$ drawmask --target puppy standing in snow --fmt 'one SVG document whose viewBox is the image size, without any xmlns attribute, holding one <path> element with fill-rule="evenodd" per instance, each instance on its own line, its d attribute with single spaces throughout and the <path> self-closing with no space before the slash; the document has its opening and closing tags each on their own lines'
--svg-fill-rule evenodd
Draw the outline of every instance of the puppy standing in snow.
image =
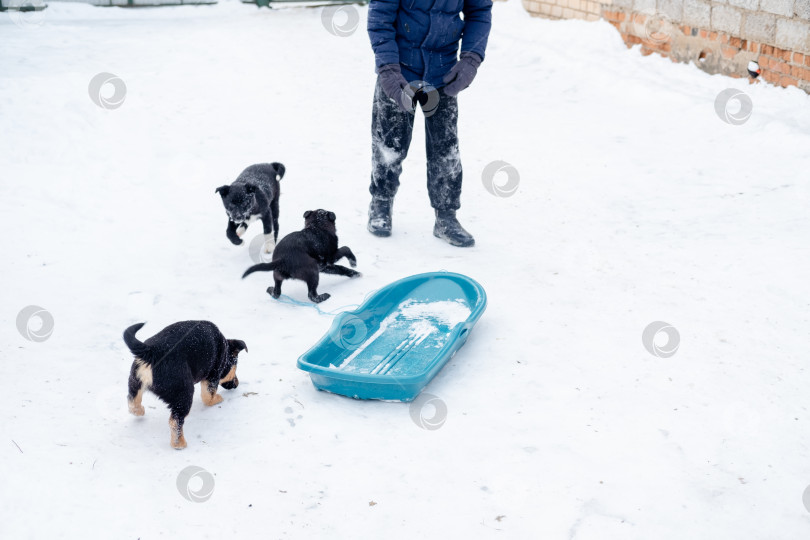
<svg viewBox="0 0 810 540">
<path fill-rule="evenodd" d="M 264 252 L 269 253 L 273 251 L 278 236 L 279 200 L 279 181 L 284 176 L 285 168 L 283 164 L 274 162 L 267 164 L 258 164 L 247 167 L 232 184 L 218 187 L 215 191 L 220 194 L 229 218 L 225 236 L 234 244 L 239 245 L 244 242 L 241 238 L 251 223 L 261 218 L 264 231 Z"/>
<path fill-rule="evenodd" d="M 247 351 L 247 345 L 241 340 L 226 339 L 213 323 L 206 321 L 184 321 L 170 325 L 143 343 L 134 336 L 145 323 L 136 324 L 126 329 L 123 335 L 123 339 L 135 358 L 132 365 L 128 385 L 128 397 L 129 411 L 136 416 L 143 416 L 142 396 L 145 390 L 150 390 L 169 406 L 170 411 L 171 447 L 181 449 L 187 446 L 183 432 L 184 421 L 191 408 L 196 383 L 201 383 L 202 402 L 209 407 L 222 402 L 224 398 L 216 392 L 220 384 L 226 389 L 235 389 L 239 382 L 236 376 L 237 356 L 243 350 Z"/>
<path fill-rule="evenodd" d="M 350 249 L 346 246 L 338 248 L 338 238 L 336 234 L 336 215 L 330 211 L 319 209 L 306 211 L 303 216 L 305 220 L 305 226 L 303 230 L 288 234 L 280 241 L 272 257 L 272 262 L 256 264 L 244 271 L 243 278 L 256 271 L 274 271 L 274 286 L 268 287 L 267 292 L 276 299 L 280 297 L 282 280 L 291 278 L 306 281 L 308 288 L 308 297 L 312 302 L 321 303 L 330 297 L 329 293 L 318 294 L 319 272 L 346 276 L 351 278 L 361 276 L 359 272 L 334 263 L 345 256 L 349 261 L 352 267 L 356 267 L 356 258 Z"/>
</svg>

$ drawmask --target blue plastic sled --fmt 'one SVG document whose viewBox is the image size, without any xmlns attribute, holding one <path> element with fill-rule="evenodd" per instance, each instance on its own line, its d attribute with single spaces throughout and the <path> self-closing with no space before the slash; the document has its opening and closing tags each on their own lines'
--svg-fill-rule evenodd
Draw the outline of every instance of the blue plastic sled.
<svg viewBox="0 0 810 540">
<path fill-rule="evenodd" d="M 465 275 L 446 272 L 433 272 L 406 277 L 377 291 L 355 310 L 341 313 L 336 317 L 329 331 L 317 344 L 298 359 L 298 368 L 309 372 L 315 388 L 359 399 L 374 399 L 392 401 L 412 401 L 466 341 L 470 331 L 481 316 L 486 306 L 486 294 L 480 284 Z"/>
</svg>

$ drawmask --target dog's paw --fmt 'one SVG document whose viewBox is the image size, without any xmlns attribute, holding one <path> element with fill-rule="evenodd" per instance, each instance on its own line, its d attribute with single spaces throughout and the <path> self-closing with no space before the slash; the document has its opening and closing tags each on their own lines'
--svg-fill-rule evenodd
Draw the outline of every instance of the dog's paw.
<svg viewBox="0 0 810 540">
<path fill-rule="evenodd" d="M 362 277 L 362 273 L 358 271 L 357 271 L 350 275 L 350 278 L 355 278 Z"/>
<path fill-rule="evenodd" d="M 267 288 L 266 292 L 274 298 L 277 299 L 280 297 L 280 292 L 276 292 L 275 287 L 271 286 Z"/>
<path fill-rule="evenodd" d="M 271 235 L 265 235 L 265 240 L 263 249 L 265 254 L 269 254 L 273 252 L 276 244 L 274 237 Z"/>
<path fill-rule="evenodd" d="M 241 225 L 237 227 L 236 231 L 236 235 L 241 238 L 244 234 L 247 229 L 248 228 L 243 225 Z"/>
<path fill-rule="evenodd" d="M 349 259 L 350 265 L 353 269 L 354 268 L 357 266 L 357 262 L 356 259 L 351 259 L 350 261 Z"/>
<path fill-rule="evenodd" d="M 143 406 L 142 405 L 138 406 L 133 406 L 135 405 L 130 404 L 129 408 L 129 412 L 134 415 L 137 416 L 144 416 L 145 412 L 145 410 Z"/>
<path fill-rule="evenodd" d="M 332 296 L 328 293 L 324 293 L 310 298 L 314 303 L 320 303 L 330 298 Z"/>
<path fill-rule="evenodd" d="M 237 237 L 229 237 L 230 241 L 235 245 L 241 245 L 244 241 Z"/>
<path fill-rule="evenodd" d="M 177 440 L 172 440 L 170 444 L 172 448 L 179 450 L 185 449 L 187 447 L 187 443 L 184 437 L 180 436 Z"/>
</svg>

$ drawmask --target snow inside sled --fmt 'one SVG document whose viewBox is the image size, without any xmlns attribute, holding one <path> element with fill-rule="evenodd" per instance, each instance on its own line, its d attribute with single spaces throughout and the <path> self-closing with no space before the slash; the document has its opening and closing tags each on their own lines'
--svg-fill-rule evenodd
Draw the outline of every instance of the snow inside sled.
<svg viewBox="0 0 810 540">
<path fill-rule="evenodd" d="M 377 291 L 358 308 L 338 315 L 327 333 L 317 344 L 298 359 L 298 368 L 309 372 L 315 388 L 359 399 L 375 399 L 393 401 L 412 401 L 466 341 L 470 331 L 481 316 L 486 306 L 486 294 L 480 284 L 464 275 L 446 272 L 433 272 L 406 277 Z"/>
</svg>

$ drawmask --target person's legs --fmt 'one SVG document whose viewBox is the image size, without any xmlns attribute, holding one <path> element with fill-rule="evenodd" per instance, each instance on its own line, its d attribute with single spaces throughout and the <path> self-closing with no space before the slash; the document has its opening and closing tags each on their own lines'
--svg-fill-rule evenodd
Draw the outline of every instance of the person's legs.
<svg viewBox="0 0 810 540">
<path fill-rule="evenodd" d="M 457 210 L 460 206 L 460 198 L 462 179 L 462 168 L 460 158 L 457 130 L 458 110 L 458 101 L 456 97 L 446 96 L 440 88 L 438 92 L 438 104 L 431 115 L 429 111 L 425 117 L 427 172 L 427 185 L 431 206 L 437 210 Z"/>
<path fill-rule="evenodd" d="M 425 118 L 426 134 L 427 183 L 431 206 L 436 210 L 436 223 L 434 227 L 434 235 L 456 246 L 467 247 L 474 245 L 474 239 L 457 221 L 455 213 L 460 207 L 460 199 L 462 184 L 462 169 L 457 131 L 458 111 L 458 101 L 456 97 L 447 96 L 440 88 L 438 104 L 432 114 L 428 113 Z"/>
<path fill-rule="evenodd" d="M 389 236 L 391 232 L 391 210 L 393 199 L 399 187 L 399 177 L 402 171 L 402 161 L 406 158 L 411 139 L 414 119 L 414 115 L 404 111 L 391 99 L 384 94 L 378 82 L 375 88 L 372 115 L 372 166 L 370 190 L 372 199 L 369 211 L 368 230 L 377 236 Z"/>
</svg>

